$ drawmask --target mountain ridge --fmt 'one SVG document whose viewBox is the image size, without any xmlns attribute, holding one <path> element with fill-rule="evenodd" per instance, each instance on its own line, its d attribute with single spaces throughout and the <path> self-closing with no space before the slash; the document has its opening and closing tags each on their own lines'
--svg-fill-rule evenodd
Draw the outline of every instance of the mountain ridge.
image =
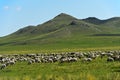
<svg viewBox="0 0 120 80">
<path fill-rule="evenodd" d="M 52 20 L 53 21 L 57 21 L 58 20 L 62 21 L 63 20 L 63 22 L 66 21 L 66 20 L 71 22 L 68 23 L 67 24 L 71 24 L 75 25 L 77 22 L 82 21 L 83 21 L 87 23 L 96 24 L 94 25 L 104 24 L 110 21 L 118 20 L 119 19 L 120 21 L 120 17 L 114 17 L 107 19 L 102 20 L 95 17 L 90 17 L 83 19 L 78 19 L 72 16 L 65 13 L 61 13 L 52 19 L 42 24 L 40 24 L 36 26 L 30 25 L 26 27 L 22 28 L 18 30 L 18 34 L 20 32 L 21 34 L 22 30 L 21 32 L 22 29 L 24 33 L 24 28 L 26 32 L 26 29 L 32 28 L 31 29 L 38 27 L 41 27 L 41 25 L 46 25 L 48 23 L 52 23 Z M 32 32 L 31 30 L 31 33 L 35 31 L 34 29 Z M 61 24 L 64 25 L 66 24 L 65 22 L 65 24 L 63 23 Z M 54 24 L 58 24 L 54 22 L 53 22 Z M 64 20 L 62 19 L 64 18 Z M 60 24 L 60 26 L 61 26 L 61 25 Z M 16 30 L 16 32 L 17 32 L 17 31 Z"/>
<path fill-rule="evenodd" d="M 25 45 L 32 42 L 37 44 L 38 43 L 43 43 L 40 41 L 47 40 L 49 43 L 49 39 L 61 39 L 59 40 L 70 38 L 77 38 L 81 36 L 86 36 L 98 34 L 120 34 L 120 26 L 119 28 L 120 21 L 120 17 L 114 17 L 109 19 L 103 20 L 101 20 L 95 17 L 90 17 L 83 19 L 78 19 L 72 16 L 65 13 L 62 13 L 58 15 L 52 19 L 42 24 L 40 24 L 36 26 L 28 26 L 24 28 L 20 29 L 17 31 L 9 35 L 2 38 L 0 38 L 0 44 L 6 44 L 4 45 L 13 44 L 11 45 L 16 44 L 23 44 Z M 39 42 L 34 42 L 37 40 Z"/>
</svg>

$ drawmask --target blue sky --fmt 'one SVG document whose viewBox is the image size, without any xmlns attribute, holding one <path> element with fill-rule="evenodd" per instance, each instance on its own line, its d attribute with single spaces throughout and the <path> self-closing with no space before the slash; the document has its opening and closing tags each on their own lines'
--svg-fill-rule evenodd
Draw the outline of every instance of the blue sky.
<svg viewBox="0 0 120 80">
<path fill-rule="evenodd" d="M 96 17 L 102 19 L 106 19 L 112 17 L 119 17 L 120 15 L 120 0 L 0 0 L 0 36 L 4 36 L 14 32 L 21 28 L 22 28 L 29 25 L 37 25 L 42 23 L 51 19 L 57 15 L 61 13 L 66 13 L 78 18 L 81 19 L 89 17 Z"/>
</svg>

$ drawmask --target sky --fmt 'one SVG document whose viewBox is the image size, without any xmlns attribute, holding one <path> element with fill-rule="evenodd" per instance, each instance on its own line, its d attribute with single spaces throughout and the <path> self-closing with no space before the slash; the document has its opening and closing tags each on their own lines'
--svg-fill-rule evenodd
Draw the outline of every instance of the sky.
<svg viewBox="0 0 120 80">
<path fill-rule="evenodd" d="M 87 18 L 88 17 L 96 17 L 100 19 L 105 19 L 113 17 L 120 17 L 120 0 L 0 0 L 0 37 L 5 36 L 14 32 L 29 25 L 36 25 L 41 24 L 53 18 L 59 14 L 61 13 L 65 13 L 73 16 L 79 19 Z"/>
</svg>

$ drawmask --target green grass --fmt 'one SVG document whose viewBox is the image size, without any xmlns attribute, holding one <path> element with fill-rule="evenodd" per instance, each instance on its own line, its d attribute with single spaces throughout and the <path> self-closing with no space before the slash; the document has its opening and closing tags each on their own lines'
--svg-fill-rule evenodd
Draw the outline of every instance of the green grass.
<svg viewBox="0 0 120 80">
<path fill-rule="evenodd" d="M 0 76 L 1 80 L 2 78 L 7 78 L 11 79 L 9 80 L 17 78 L 19 80 L 32 80 L 30 79 L 37 80 L 39 77 L 39 80 L 82 80 L 80 79 L 85 80 L 119 80 L 120 78 L 120 63 L 118 62 L 107 63 L 106 60 L 106 58 L 102 59 L 98 58 L 99 59 L 92 61 L 94 62 L 86 63 L 81 62 L 81 60 L 77 62 L 71 63 L 61 63 L 63 64 L 57 63 L 36 63 L 29 65 L 27 65 L 27 62 L 17 62 L 17 64 L 8 67 L 3 70 L 0 70 Z M 6 79 L 2 79 L 4 80 L 6 80 Z M 25 78 L 27 79 L 24 79 Z"/>
<path fill-rule="evenodd" d="M 118 62 L 107 63 L 106 60 L 106 58 L 102 59 L 99 58 L 90 63 L 83 63 L 80 61 L 72 63 L 62 63 L 64 64 L 56 63 L 36 63 L 31 65 L 27 65 L 27 62 L 17 62 L 15 65 L 11 66 L 8 67 L 3 70 L 0 70 L 0 79 L 3 80 L 119 80 L 120 78 L 120 63 Z M 39 39 L 33 39 L 29 44 L 25 45 L 12 45 L 0 46 L 0 54 L 17 54 L 36 53 L 50 53 L 65 52 L 84 51 L 88 51 L 109 50 L 120 50 L 120 37 L 118 36 L 81 36 L 75 35 L 74 38 L 68 38 L 60 39 L 54 38 L 49 38 L 49 40 L 46 39 L 42 41 L 44 42 L 39 42 Z M 37 42 L 37 46 L 36 44 L 34 45 L 35 42 Z"/>
<path fill-rule="evenodd" d="M 0 54 L 5 54 L 14 53 L 12 54 L 21 53 L 21 54 L 28 53 L 39 53 L 43 52 L 46 53 L 46 52 L 48 53 L 57 52 L 55 53 L 60 52 L 67 52 L 80 51 L 84 51 L 99 50 L 119 50 L 120 48 L 120 37 L 118 36 L 80 36 L 79 38 L 77 34 L 76 36 L 73 37 L 75 38 L 61 38 L 63 39 L 55 38 L 49 38 L 49 41 L 48 39 L 44 39 L 43 41 L 38 40 L 40 39 L 35 39 L 31 41 L 26 42 L 29 44 L 23 45 L 18 45 L 16 44 L 12 45 L 0 46 Z"/>
<path fill-rule="evenodd" d="M 119 34 L 120 32 L 119 23 L 119 19 L 117 19 L 117 22 L 109 20 L 107 23 L 99 25 L 88 23 L 65 14 L 62 14 L 45 23 L 44 24 L 32 27 L 27 27 L 20 30 L 8 36 L 1 38 L 0 39 L 0 54 L 17 54 L 38 53 L 51 53 L 66 52 L 70 52 L 91 51 L 96 51 L 103 50 L 101 51 L 114 50 L 120 50 L 120 36 L 92 36 L 90 35 L 99 34 Z M 27 65 L 27 62 L 18 62 L 14 65 L 8 67 L 3 70 L 0 70 L 0 80 L 119 80 L 120 78 L 120 63 L 118 62 L 107 63 L 105 59 L 98 59 L 90 63 L 83 63 L 80 61 L 73 63 L 65 63 L 61 64 L 57 63 L 46 63 Z M 72 21 L 75 21 L 75 25 L 70 25 Z"/>
</svg>

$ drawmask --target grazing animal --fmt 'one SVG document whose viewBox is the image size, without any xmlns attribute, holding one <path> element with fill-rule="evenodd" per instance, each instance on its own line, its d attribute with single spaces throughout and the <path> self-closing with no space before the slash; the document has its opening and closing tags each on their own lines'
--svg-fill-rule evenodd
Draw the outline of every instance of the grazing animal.
<svg viewBox="0 0 120 80">
<path fill-rule="evenodd" d="M 15 64 L 15 61 L 10 61 L 9 64 L 11 65 Z"/>
<path fill-rule="evenodd" d="M 32 64 L 32 61 L 30 59 L 28 62 L 28 65 Z"/>
<path fill-rule="evenodd" d="M 69 58 L 69 62 L 75 62 L 79 59 L 76 58 Z"/>
<path fill-rule="evenodd" d="M 6 66 L 6 64 L 2 64 L 0 68 L 0 69 L 4 69 Z"/>
<path fill-rule="evenodd" d="M 84 62 L 88 62 L 87 63 L 92 61 L 98 58 L 99 56 L 102 60 L 102 58 L 106 58 L 107 62 L 109 62 L 120 61 L 120 51 L 91 51 L 87 52 L 69 52 L 54 54 L 56 53 L 44 54 L 40 53 L 42 54 L 22 54 L 18 55 L 20 54 L 16 55 L 18 54 L 8 55 L 0 55 L 0 65 L 1 63 L 0 69 L 3 69 L 8 66 L 13 65 L 17 62 L 21 62 L 28 61 L 28 63 L 29 65 L 33 63 L 53 63 L 58 62 L 62 63 L 66 62 L 67 63 L 79 61 L 80 59 Z"/>
<path fill-rule="evenodd" d="M 107 60 L 107 62 L 113 62 L 115 60 L 111 57 L 108 57 Z"/>
<path fill-rule="evenodd" d="M 60 63 L 67 62 L 69 62 L 68 58 L 62 58 L 61 60 L 60 58 Z"/>
<path fill-rule="evenodd" d="M 91 62 L 92 60 L 92 58 L 83 58 L 83 60 L 81 61 L 86 62 Z"/>
</svg>

